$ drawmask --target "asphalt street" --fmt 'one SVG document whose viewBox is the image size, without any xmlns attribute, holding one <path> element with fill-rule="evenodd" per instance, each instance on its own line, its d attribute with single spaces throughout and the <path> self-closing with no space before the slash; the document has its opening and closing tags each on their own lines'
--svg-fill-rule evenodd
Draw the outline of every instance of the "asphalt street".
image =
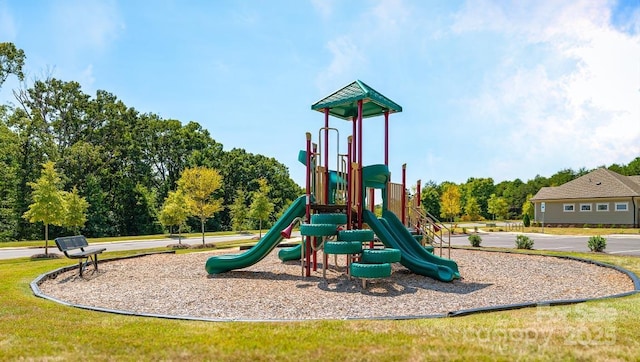
<svg viewBox="0 0 640 362">
<path fill-rule="evenodd" d="M 543 250 L 566 251 L 589 252 L 587 244 L 589 236 L 564 236 L 536 233 L 496 232 L 479 232 L 482 239 L 481 246 L 490 247 L 515 248 L 516 235 L 523 234 L 531 238 L 534 242 L 534 249 Z M 636 235 L 629 235 L 615 234 L 613 235 L 603 235 L 607 243 L 605 253 L 612 254 L 640 256 L 640 234 Z M 451 239 L 451 245 L 462 245 L 469 246 L 468 235 L 454 235 Z"/>
<path fill-rule="evenodd" d="M 534 249 L 543 250 L 589 252 L 587 245 L 588 236 L 563 236 L 535 233 L 524 233 L 534 240 Z M 605 252 L 609 254 L 640 256 L 640 235 L 615 235 L 602 235 L 606 238 L 607 244 Z M 104 243 L 92 243 L 90 247 L 105 247 L 108 251 L 138 250 L 142 249 L 163 247 L 177 243 L 176 239 L 165 239 L 114 242 Z M 515 248 L 515 235 L 523 233 L 510 232 L 479 232 L 482 239 L 481 246 L 490 247 Z M 40 248 L 0 248 L 0 259 L 10 259 L 30 256 L 44 252 L 44 247 Z M 210 243 L 248 239 L 255 235 L 243 235 L 213 236 L 205 237 L 205 242 Z M 469 246 L 468 235 L 458 234 L 451 236 L 451 245 Z M 193 244 L 201 243 L 201 238 L 182 239 L 184 243 Z M 59 253 L 53 241 L 49 242 L 49 252 Z"/>
<path fill-rule="evenodd" d="M 137 240 L 121 241 L 102 243 L 91 243 L 90 248 L 102 247 L 107 248 L 106 252 L 115 251 L 134 250 L 163 247 L 173 244 L 177 244 L 179 240 L 164 238 L 153 240 Z M 35 254 L 39 254 L 44 253 L 44 241 L 42 248 L 0 248 L 0 259 L 10 259 L 24 257 L 29 257 Z M 245 234 L 243 235 L 213 236 L 205 236 L 205 243 L 211 243 L 249 239 L 255 235 Z M 191 244 L 197 244 L 202 243 L 202 237 L 194 237 L 187 239 L 183 238 L 181 242 Z M 49 253 L 60 253 L 57 248 L 53 240 L 49 240 Z"/>
</svg>

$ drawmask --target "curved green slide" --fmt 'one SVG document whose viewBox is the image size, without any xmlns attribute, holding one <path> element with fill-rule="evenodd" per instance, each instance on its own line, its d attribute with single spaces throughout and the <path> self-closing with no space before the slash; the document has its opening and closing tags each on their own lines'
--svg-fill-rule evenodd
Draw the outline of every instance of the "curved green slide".
<svg viewBox="0 0 640 362">
<path fill-rule="evenodd" d="M 460 275 L 457 263 L 450 259 L 440 257 L 429 252 L 415 239 L 394 213 L 387 210 L 383 212 L 383 217 L 390 225 L 394 233 L 405 246 L 413 252 L 413 254 L 434 264 L 443 265 L 451 268 L 455 275 L 455 278 L 460 278 Z"/>
<path fill-rule="evenodd" d="M 456 276 L 456 272 L 448 266 L 432 262 L 438 260 L 432 259 L 427 259 L 416 250 L 413 247 L 406 239 L 396 234 L 395 227 L 384 218 L 378 219 L 370 210 L 363 210 L 363 219 L 375 233 L 385 246 L 400 250 L 401 254 L 401 258 L 400 263 L 416 274 L 427 276 L 441 281 L 448 282 L 452 281 Z M 421 247 L 404 227 L 403 228 L 409 235 L 412 241 Z"/>
<path fill-rule="evenodd" d="M 302 244 L 297 245 L 289 248 L 284 248 L 280 250 L 279 249 L 278 256 L 281 261 L 285 261 L 298 260 L 302 258 L 301 251 L 302 253 L 301 247 Z"/>
<path fill-rule="evenodd" d="M 284 213 L 282 216 L 262 238 L 257 244 L 247 251 L 241 254 L 237 254 L 213 256 L 208 259 L 205 265 L 206 271 L 210 274 L 217 274 L 226 272 L 231 270 L 244 268 L 252 265 L 263 259 L 266 256 L 275 248 L 282 239 L 280 232 L 284 229 L 297 217 L 303 217 L 305 214 L 305 203 L 306 197 L 304 194 L 294 201 Z"/>
</svg>

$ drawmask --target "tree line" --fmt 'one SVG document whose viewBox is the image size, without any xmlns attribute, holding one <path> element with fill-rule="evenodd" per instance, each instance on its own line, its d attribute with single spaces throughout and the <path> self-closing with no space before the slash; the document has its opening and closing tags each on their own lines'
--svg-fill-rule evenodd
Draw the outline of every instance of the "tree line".
<svg viewBox="0 0 640 362">
<path fill-rule="evenodd" d="M 489 219 L 519 219 L 527 215 L 531 218 L 533 217 L 533 206 L 529 201 L 542 187 L 559 186 L 593 171 L 583 168 L 576 171 L 569 168 L 557 172 L 548 178 L 538 175 L 526 182 L 519 179 L 511 181 L 503 181 L 495 185 L 493 178 L 470 178 L 464 183 L 458 184 L 446 181 L 439 184 L 433 181 L 429 181 L 421 188 L 421 206 L 432 215 L 443 220 L 457 221 L 455 220 L 465 221 Z M 640 175 L 640 158 L 639 156 L 626 165 L 613 164 L 609 166 L 601 166 L 623 175 Z"/>
<path fill-rule="evenodd" d="M 237 202 L 249 207 L 260 190 L 262 179 L 269 185 L 267 197 L 273 204 L 273 213 L 268 220 L 254 220 L 244 227 L 252 228 L 265 221 L 267 227 L 288 204 L 302 193 L 301 188 L 290 178 L 288 168 L 273 158 L 250 153 L 238 147 L 227 151 L 200 124 L 193 122 L 184 124 L 178 120 L 166 119 L 151 113 L 142 113 L 126 105 L 114 95 L 99 89 L 93 97 L 83 92 L 79 83 L 49 77 L 13 90 L 15 101 L 0 106 L 0 241 L 42 239 L 42 225 L 31 223 L 24 215 L 34 201 L 32 184 L 40 177 L 44 163 L 53 162 L 60 178 L 61 190 L 70 192 L 74 189 L 88 204 L 85 226 L 79 231 L 90 237 L 156 234 L 164 231 L 158 217 L 168 193 L 177 189 L 177 183 L 186 168 L 204 167 L 216 170 L 221 175 L 221 187 L 212 195 L 221 202 L 221 210 L 206 221 L 206 230 L 229 230 L 232 224 L 230 206 Z M 0 43 L 0 87 L 9 74 L 13 74 L 21 79 L 24 54 L 9 43 Z M 73 232 L 69 227 L 53 226 L 50 230 L 52 237 Z M 200 230 L 200 221 L 191 216 L 186 223 L 188 229 Z M 240 190 L 242 199 L 236 199 Z"/>
</svg>

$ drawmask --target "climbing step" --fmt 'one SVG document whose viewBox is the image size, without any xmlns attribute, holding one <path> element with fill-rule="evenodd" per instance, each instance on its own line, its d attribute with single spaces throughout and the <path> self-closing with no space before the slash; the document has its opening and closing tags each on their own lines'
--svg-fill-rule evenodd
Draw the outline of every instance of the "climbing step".
<svg viewBox="0 0 640 362">
<path fill-rule="evenodd" d="M 300 224 L 300 231 L 301 235 L 306 236 L 312 236 L 319 237 L 336 235 L 337 231 L 337 225 L 333 224 Z"/>
<path fill-rule="evenodd" d="M 388 263 L 393 263 L 400 262 L 401 256 L 400 250 L 391 248 L 386 248 L 384 249 L 364 249 L 362 252 L 361 263 L 367 264 Z"/>
<path fill-rule="evenodd" d="M 374 239 L 374 234 L 372 230 L 368 230 L 345 230 L 339 231 L 338 236 L 338 240 L 345 241 L 360 241 L 358 242 L 370 241 Z"/>
<path fill-rule="evenodd" d="M 351 276 L 360 278 L 365 279 L 386 278 L 391 276 L 392 269 L 390 263 L 375 264 L 353 263 L 350 266 L 350 270 Z"/>
<path fill-rule="evenodd" d="M 342 225 L 347 223 L 347 215 L 340 213 L 327 213 L 323 214 L 315 214 L 311 215 L 311 224 L 327 224 Z"/>
<path fill-rule="evenodd" d="M 326 241 L 324 248 L 324 254 L 360 254 L 362 251 L 362 243 L 358 241 Z"/>
</svg>

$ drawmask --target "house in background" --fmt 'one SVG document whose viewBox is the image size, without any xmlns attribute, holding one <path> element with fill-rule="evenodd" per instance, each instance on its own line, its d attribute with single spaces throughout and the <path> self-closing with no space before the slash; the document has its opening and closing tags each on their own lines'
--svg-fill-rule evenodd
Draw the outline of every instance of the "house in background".
<svg viewBox="0 0 640 362">
<path fill-rule="evenodd" d="M 535 221 L 550 226 L 570 226 L 581 227 L 585 225 L 596 226 L 640 227 L 640 176 L 625 176 L 604 168 L 600 168 L 560 186 L 541 188 L 531 200 L 535 206 Z"/>
</svg>

